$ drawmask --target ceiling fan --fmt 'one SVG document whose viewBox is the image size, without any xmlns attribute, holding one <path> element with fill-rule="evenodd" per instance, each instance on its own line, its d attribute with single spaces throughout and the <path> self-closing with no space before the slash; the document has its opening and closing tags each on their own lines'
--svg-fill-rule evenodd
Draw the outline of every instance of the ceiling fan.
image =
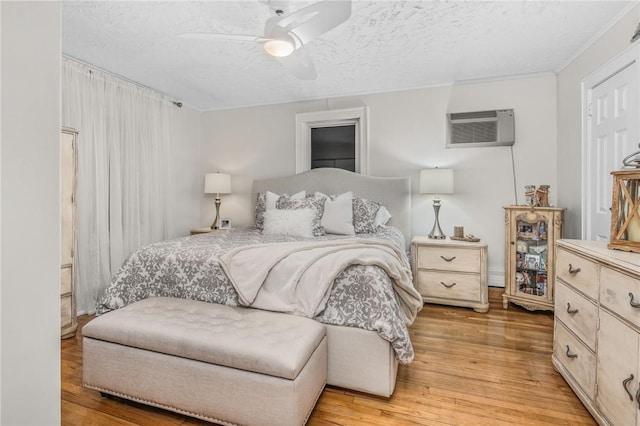
<svg viewBox="0 0 640 426">
<path fill-rule="evenodd" d="M 351 14 L 351 0 L 323 0 L 287 14 L 282 8 L 274 7 L 275 16 L 268 18 L 265 24 L 264 34 L 260 36 L 254 35 L 215 33 L 185 33 L 177 36 L 183 38 L 205 40 L 223 40 L 260 43 L 267 53 L 275 58 L 299 79 L 312 80 L 316 78 L 317 74 L 312 60 L 296 51 L 312 40 L 336 27 L 348 19 Z"/>
</svg>

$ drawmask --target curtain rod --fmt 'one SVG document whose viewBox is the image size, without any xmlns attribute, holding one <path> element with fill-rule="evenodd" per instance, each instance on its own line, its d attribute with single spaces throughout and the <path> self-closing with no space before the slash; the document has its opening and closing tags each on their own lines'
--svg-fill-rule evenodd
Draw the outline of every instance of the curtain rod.
<svg viewBox="0 0 640 426">
<path fill-rule="evenodd" d="M 117 78 L 141 88 L 153 91 L 169 99 L 169 101 L 179 108 L 183 106 L 182 102 L 178 100 L 173 100 L 171 96 L 170 96 L 165 93 L 161 92 L 156 89 L 150 87 L 134 81 L 115 73 L 78 59 L 69 55 L 63 54 L 62 53 L 62 57 L 79 63 L 84 65 L 88 67 Z"/>
</svg>

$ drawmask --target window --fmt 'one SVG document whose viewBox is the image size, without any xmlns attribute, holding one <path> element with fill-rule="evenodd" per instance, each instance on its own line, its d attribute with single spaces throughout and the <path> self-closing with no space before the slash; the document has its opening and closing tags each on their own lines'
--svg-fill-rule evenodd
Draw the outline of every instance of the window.
<svg viewBox="0 0 640 426">
<path fill-rule="evenodd" d="M 367 121 L 368 110 L 364 107 L 344 110 L 334 110 L 296 114 L 296 173 L 320 167 L 337 167 L 363 174 L 368 174 Z"/>
<path fill-rule="evenodd" d="M 313 127 L 311 129 L 311 169 L 326 167 L 340 168 L 354 172 L 356 171 L 356 125 L 348 125 Z"/>
</svg>

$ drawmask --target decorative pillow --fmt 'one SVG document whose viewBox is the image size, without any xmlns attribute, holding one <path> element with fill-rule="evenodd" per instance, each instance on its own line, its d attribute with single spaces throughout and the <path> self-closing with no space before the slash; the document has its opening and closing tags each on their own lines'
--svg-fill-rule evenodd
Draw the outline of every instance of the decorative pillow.
<svg viewBox="0 0 640 426">
<path fill-rule="evenodd" d="M 317 197 L 313 196 L 302 199 L 295 199 L 291 197 L 281 196 L 277 202 L 277 209 L 286 210 L 311 209 L 314 210 L 315 214 L 313 225 L 313 236 L 320 236 L 325 235 L 325 231 L 322 226 L 321 221 L 324 211 L 324 205 L 326 197 Z"/>
<path fill-rule="evenodd" d="M 280 195 L 267 190 L 266 195 L 266 209 L 268 210 L 277 208 L 277 202 L 281 196 L 289 197 L 293 199 L 304 199 L 306 196 L 306 191 L 304 190 L 290 196 L 286 194 Z"/>
<path fill-rule="evenodd" d="M 388 222 L 392 217 L 392 216 L 385 206 L 381 205 L 378 211 L 374 220 L 374 225 L 377 229 L 377 227 L 386 225 Z"/>
<path fill-rule="evenodd" d="M 337 196 L 328 196 L 317 191 L 314 196 L 319 197 L 325 197 L 324 211 L 321 222 L 327 234 L 348 235 L 353 236 L 355 233 L 353 223 L 353 192 L 346 192 Z"/>
<path fill-rule="evenodd" d="M 282 210 L 276 209 L 272 209 L 264 212 L 264 222 L 263 233 L 269 235 L 280 235 L 300 237 L 313 238 L 313 223 L 317 213 L 312 209 Z"/>
<path fill-rule="evenodd" d="M 258 193 L 257 196 L 255 211 L 255 224 L 258 229 L 263 229 L 264 219 L 264 214 L 266 210 L 276 209 L 276 205 L 278 198 L 281 196 L 270 191 L 265 192 L 267 193 Z M 303 199 L 306 195 L 306 191 L 301 191 L 291 196 L 292 198 L 296 198 Z"/>
<path fill-rule="evenodd" d="M 266 193 L 258 193 L 257 196 L 255 210 L 255 224 L 258 229 L 263 229 L 264 219 L 264 214 L 266 210 Z"/>
<path fill-rule="evenodd" d="M 365 233 L 372 233 L 376 231 L 375 219 L 380 207 L 380 203 L 366 199 L 356 197 L 353 200 L 353 219 L 354 229 L 356 234 Z"/>
</svg>

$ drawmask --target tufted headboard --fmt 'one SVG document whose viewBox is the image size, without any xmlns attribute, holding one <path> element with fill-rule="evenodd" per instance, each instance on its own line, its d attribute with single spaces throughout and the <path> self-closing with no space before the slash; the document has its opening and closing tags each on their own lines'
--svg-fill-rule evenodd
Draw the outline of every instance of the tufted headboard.
<svg viewBox="0 0 640 426">
<path fill-rule="evenodd" d="M 290 194 L 303 190 L 309 193 L 317 191 L 327 194 L 338 194 L 352 190 L 355 196 L 380 202 L 393 214 L 389 224 L 403 231 L 407 245 L 411 239 L 411 179 L 407 177 L 373 177 L 355 173 L 341 169 L 329 168 L 318 168 L 298 174 L 285 177 L 255 180 L 252 189 L 252 206 L 255 210 L 257 193 L 269 191 L 281 194 L 285 193 Z"/>
</svg>

